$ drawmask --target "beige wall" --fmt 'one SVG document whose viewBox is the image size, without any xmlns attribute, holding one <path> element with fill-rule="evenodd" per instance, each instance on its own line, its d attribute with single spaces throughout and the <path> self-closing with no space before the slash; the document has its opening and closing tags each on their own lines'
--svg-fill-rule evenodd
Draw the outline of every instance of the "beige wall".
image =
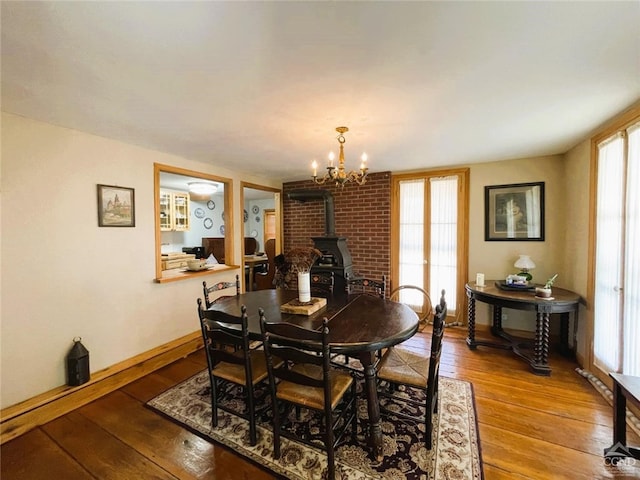
<svg viewBox="0 0 640 480">
<path fill-rule="evenodd" d="M 513 265 L 520 254 L 529 254 L 537 267 L 531 271 L 535 283 L 543 283 L 555 273 L 559 273 L 556 285 L 562 287 L 567 286 L 567 275 L 564 257 L 565 244 L 564 240 L 566 216 L 564 208 L 558 208 L 564 204 L 564 163 L 563 156 L 550 156 L 470 165 L 469 267 L 468 279 L 474 281 L 477 272 L 485 273 L 485 279 L 504 279 L 508 274 L 517 273 L 517 269 Z M 484 230 L 484 186 L 524 183 L 545 181 L 545 241 L 485 241 Z M 510 320 L 505 326 L 525 330 L 533 330 L 534 324 L 530 313 L 504 309 Z M 490 306 L 477 302 L 477 323 L 490 324 Z"/>
<path fill-rule="evenodd" d="M 589 199 L 589 141 L 584 141 L 564 155 L 531 158 L 471 165 L 469 247 L 469 281 L 475 281 L 476 272 L 484 272 L 487 279 L 501 279 L 517 271 L 513 265 L 519 254 L 529 254 L 537 267 L 532 272 L 534 282 L 541 283 L 557 272 L 556 286 L 572 290 L 586 297 Z M 545 181 L 545 242 L 484 242 L 484 186 L 491 185 Z M 517 329 L 534 331 L 535 323 L 531 313 L 505 309 L 508 316 L 505 326 Z M 582 307 L 578 324 L 578 359 L 585 357 L 584 327 L 586 318 Z M 490 306 L 477 302 L 477 323 L 490 324 Z M 558 325 L 552 323 L 552 333 L 558 333 Z"/>
<path fill-rule="evenodd" d="M 234 217 L 242 218 L 239 196 L 240 180 L 280 188 L 280 184 L 221 168 L 8 114 L 2 113 L 2 225 L 1 357 L 1 406 L 6 407 L 66 383 L 64 361 L 74 337 L 79 336 L 90 352 L 91 372 L 108 367 L 198 329 L 195 299 L 201 295 L 201 278 L 165 284 L 155 284 L 153 177 L 154 162 L 232 178 L 234 185 Z M 96 187 L 98 183 L 135 188 L 136 228 L 101 228 L 97 226 Z M 233 279 L 236 271 L 213 278 Z M 242 222 L 236 222 L 236 237 L 241 236 Z M 236 249 L 236 264 L 240 263 L 240 250 Z"/>
<path fill-rule="evenodd" d="M 484 272 L 487 279 L 504 279 L 509 273 L 517 273 L 513 265 L 520 254 L 529 254 L 537 267 L 531 271 L 534 282 L 542 283 L 555 273 L 559 273 L 558 286 L 567 284 L 562 270 L 563 256 L 563 225 L 565 221 L 564 209 L 557 206 L 563 204 L 564 174 L 564 164 L 562 155 L 472 165 L 470 173 L 470 248 L 469 279 L 475 280 L 475 272 Z M 490 185 L 525 183 L 545 181 L 545 241 L 484 241 L 484 187 Z"/>
<path fill-rule="evenodd" d="M 566 281 L 563 285 L 581 295 L 583 299 L 587 299 L 588 275 L 589 214 L 590 180 L 590 140 L 585 140 L 565 154 L 565 167 L 564 204 L 566 211 L 566 226 L 564 236 L 564 262 L 563 269 L 566 275 Z M 589 346 L 586 342 L 585 333 L 588 320 L 586 307 L 582 304 L 579 314 L 580 319 L 577 326 L 578 359 L 582 365 L 587 356 Z"/>
</svg>

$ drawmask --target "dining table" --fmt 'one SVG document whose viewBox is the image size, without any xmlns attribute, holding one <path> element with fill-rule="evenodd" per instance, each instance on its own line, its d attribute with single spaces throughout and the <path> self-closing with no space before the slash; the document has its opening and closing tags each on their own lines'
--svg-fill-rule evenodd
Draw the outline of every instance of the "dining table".
<svg viewBox="0 0 640 480">
<path fill-rule="evenodd" d="M 268 262 L 268 257 L 265 255 L 244 255 L 244 263 L 247 268 L 248 266 L 248 280 L 246 283 L 246 289 L 249 291 L 253 290 L 254 277 L 255 273 L 255 266 L 266 265 Z"/>
<path fill-rule="evenodd" d="M 248 292 L 234 296 L 222 298 L 212 304 L 209 309 L 221 311 L 239 317 L 243 306 L 247 309 L 249 336 L 251 340 L 261 340 L 259 308 L 263 308 L 266 321 L 293 323 L 308 329 L 320 329 L 324 317 L 328 319 L 330 346 L 332 353 L 343 354 L 359 360 L 363 367 L 364 391 L 367 401 L 369 421 L 369 432 L 367 440 L 374 459 L 381 460 L 383 451 L 380 411 L 378 400 L 376 366 L 378 360 L 377 351 L 401 343 L 414 335 L 418 329 L 419 319 L 417 314 L 407 305 L 366 293 L 350 294 L 339 292 L 316 295 L 327 298 L 327 304 L 311 315 L 281 312 L 281 306 L 297 298 L 298 292 L 293 290 L 279 289 L 270 289 Z"/>
</svg>

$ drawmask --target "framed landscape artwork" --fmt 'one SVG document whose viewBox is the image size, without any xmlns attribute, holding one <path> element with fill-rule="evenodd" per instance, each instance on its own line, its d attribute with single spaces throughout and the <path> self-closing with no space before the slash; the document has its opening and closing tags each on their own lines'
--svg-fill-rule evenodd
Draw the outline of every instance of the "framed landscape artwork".
<svg viewBox="0 0 640 480">
<path fill-rule="evenodd" d="M 98 215 L 98 223 L 99 227 L 135 227 L 135 204 L 134 189 L 123 187 L 97 184 L 97 191 Z"/>
<path fill-rule="evenodd" d="M 485 241 L 544 241 L 544 182 L 485 186 Z"/>
</svg>

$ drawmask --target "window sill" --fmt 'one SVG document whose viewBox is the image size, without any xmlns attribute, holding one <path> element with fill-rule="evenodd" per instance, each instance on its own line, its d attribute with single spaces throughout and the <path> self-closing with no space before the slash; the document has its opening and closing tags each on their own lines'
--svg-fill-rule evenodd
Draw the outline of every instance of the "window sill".
<svg viewBox="0 0 640 480">
<path fill-rule="evenodd" d="M 153 279 L 155 283 L 166 283 L 190 279 L 196 277 L 207 276 L 239 269 L 239 266 L 231 265 L 215 265 L 213 268 L 196 272 L 187 271 L 182 268 L 167 270 L 162 271 L 162 277 Z"/>
</svg>

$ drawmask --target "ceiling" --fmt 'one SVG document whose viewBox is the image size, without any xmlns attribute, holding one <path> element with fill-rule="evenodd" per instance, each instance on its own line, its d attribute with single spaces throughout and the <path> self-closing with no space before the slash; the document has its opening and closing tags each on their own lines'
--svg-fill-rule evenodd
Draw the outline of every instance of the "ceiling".
<svg viewBox="0 0 640 480">
<path fill-rule="evenodd" d="M 345 148 L 348 169 L 358 168 L 361 151 L 368 153 L 370 171 L 398 171 L 563 153 L 590 135 L 597 126 L 640 99 L 640 2 L 31 2 L 1 1 L 2 109 L 8 112 L 240 171 L 253 172 L 284 181 L 309 178 L 313 158 L 323 165 L 329 150 L 337 150 L 335 126 L 348 125 Z"/>
<path fill-rule="evenodd" d="M 159 181 L 159 187 L 164 188 L 181 191 L 189 191 L 189 182 L 203 182 L 202 178 L 183 175 L 165 172 L 160 172 Z M 257 200 L 274 199 L 274 193 L 275 192 L 247 187 L 243 187 L 243 193 L 245 202 L 250 201 Z M 216 185 L 218 189 L 214 194 L 219 196 L 223 195 L 225 186 L 223 182 L 215 182 L 205 179 L 204 181 L 208 183 L 212 183 Z"/>
</svg>

